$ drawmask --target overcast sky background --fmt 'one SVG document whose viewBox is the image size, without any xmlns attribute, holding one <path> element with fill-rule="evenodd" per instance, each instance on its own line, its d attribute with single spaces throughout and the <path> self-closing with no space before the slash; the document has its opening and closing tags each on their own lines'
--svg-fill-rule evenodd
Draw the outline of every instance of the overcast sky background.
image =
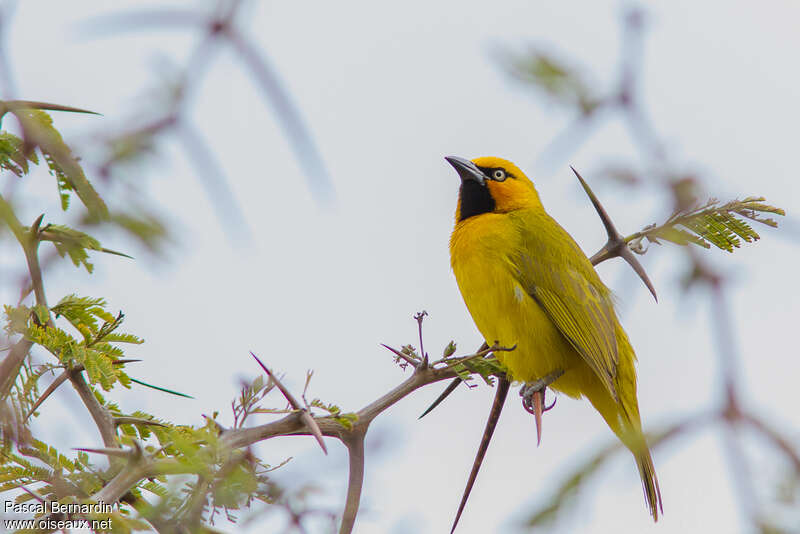
<svg viewBox="0 0 800 534">
<path fill-rule="evenodd" d="M 666 216 L 656 189 L 629 190 L 591 178 L 606 164 L 636 157 L 635 147 L 620 121 L 605 123 L 579 149 L 547 166 L 537 165 L 542 151 L 571 118 L 505 74 L 492 51 L 540 46 L 568 60 L 604 89 L 614 80 L 620 47 L 621 2 L 351 2 L 255 2 L 241 19 L 281 75 L 312 132 L 332 177 L 336 199 L 328 209 L 317 204 L 272 112 L 237 59 L 229 51 L 220 54 L 199 89 L 190 114 L 222 164 L 251 235 L 232 240 L 180 146 L 169 140 L 152 164 L 131 170 L 128 179 L 143 180 L 172 223 L 177 240 L 165 260 L 155 260 L 123 239 L 102 244 L 131 252 L 138 260 L 96 256 L 96 275 L 88 276 L 65 263 L 45 276 L 51 304 L 68 292 L 107 297 L 112 309 L 126 312 L 125 329 L 147 340 L 127 353 L 145 361 L 128 368 L 131 376 L 192 394 L 190 401 L 139 388 L 111 395 L 126 411 L 141 409 L 180 423 L 202 424 L 201 414 L 220 409 L 222 423 L 231 423 L 229 405 L 241 382 L 260 372 L 248 351 L 253 350 L 299 394 L 308 368 L 315 369 L 310 395 L 355 411 L 407 377 L 378 344 L 417 344 L 414 312 L 426 309 L 425 346 L 435 356 L 453 338 L 465 354 L 481 343 L 451 274 L 447 248 L 459 181 L 442 156 L 500 155 L 517 163 L 534 180 L 546 208 L 590 255 L 605 242 L 603 227 L 569 169 L 571 163 L 589 180 L 624 234 Z M 761 194 L 793 216 L 797 213 L 797 97 L 800 6 L 795 2 L 683 2 L 649 4 L 642 97 L 675 159 L 702 173 L 711 195 L 724 199 Z M 19 97 L 100 110 L 104 117 L 55 116 L 67 139 L 84 139 L 142 109 L 166 62 L 181 65 L 199 36 L 185 30 L 117 32 L 100 38 L 85 30 L 92 17 L 159 2 L 78 3 L 20 2 L 5 39 Z M 449 531 L 495 390 L 462 388 L 422 422 L 415 419 L 442 389 L 437 384 L 408 397 L 375 421 L 367 440 L 367 472 L 356 533 L 439 533 Z M 707 299 L 701 291 L 686 296 L 679 290 L 683 261 L 675 246 L 654 248 L 642 259 L 659 292 L 659 304 L 619 261 L 602 264 L 598 272 L 619 295 L 621 319 L 639 356 L 639 400 L 645 429 L 656 430 L 719 401 L 718 369 Z M 653 452 L 664 501 L 664 519 L 654 526 L 646 510 L 633 458 L 625 452 L 600 471 L 576 507 L 552 532 L 623 533 L 747 532 L 717 429 L 708 429 Z M 715 250 L 702 254 L 722 266 L 732 282 L 731 302 L 747 400 L 796 439 L 800 423 L 797 411 L 798 225 L 788 220 L 784 231 L 758 227 L 762 240 L 731 255 Z M 510 532 L 588 455 L 614 438 L 589 403 L 560 397 L 556 409 L 545 415 L 542 447 L 536 448 L 534 421 L 520 406 L 515 389 L 509 399 L 460 526 L 459 533 Z M 321 505 L 340 510 L 347 485 L 345 448 L 331 439 L 327 458 L 311 438 L 272 439 L 256 448 L 267 463 L 294 457 L 274 478 L 290 487 L 316 482 Z M 47 404 L 36 426 L 62 447 L 96 446 L 99 438 L 75 394 L 66 390 Z M 787 465 L 757 440 L 750 449 L 756 492 L 764 497 Z M 24 220 L 33 220 L 48 204 L 47 221 L 60 222 L 53 179 L 39 173 Z M 253 528 L 268 533 L 283 525 L 278 516 Z M 4 273 L 22 257 L 4 257 Z M 13 291 L 3 284 L 4 302 L 13 301 Z"/>
</svg>

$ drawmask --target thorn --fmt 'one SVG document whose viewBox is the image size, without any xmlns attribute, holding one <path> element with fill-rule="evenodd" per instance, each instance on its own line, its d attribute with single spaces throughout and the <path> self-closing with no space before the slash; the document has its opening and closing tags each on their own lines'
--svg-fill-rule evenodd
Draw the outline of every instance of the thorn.
<svg viewBox="0 0 800 534">
<path fill-rule="evenodd" d="M 509 381 L 506 377 L 500 376 L 498 382 L 496 394 L 476 456 L 451 530 L 451 534 L 455 531 L 457 525 L 465 506 L 479 471 L 501 413 L 510 385 Z"/>
<path fill-rule="evenodd" d="M 121 416 L 113 418 L 113 423 L 116 427 L 124 424 L 135 425 L 137 424 L 147 426 L 154 426 L 165 427 L 169 426 L 154 420 L 129 416 Z M 206 417 L 205 415 L 202 416 Z"/>
<path fill-rule="evenodd" d="M 135 455 L 135 451 L 132 449 L 110 448 L 83 448 L 77 447 L 72 449 L 75 450 L 91 453 L 101 454 L 109 456 L 122 457 L 127 458 L 131 457 Z"/>
<path fill-rule="evenodd" d="M 18 110 L 33 109 L 52 111 L 59 111 L 100 115 L 100 113 L 74 107 L 42 102 L 15 100 L 2 102 L 2 106 L 5 110 L 13 112 Z"/>
<path fill-rule="evenodd" d="M 657 295 L 654 287 L 647 275 L 643 267 L 630 250 L 627 243 L 621 234 L 616 229 L 610 217 L 594 193 L 586 182 L 574 167 L 570 166 L 596 210 L 606 230 L 608 236 L 608 240 L 601 250 L 589 259 L 592 265 L 596 265 L 606 260 L 616 257 L 622 257 L 634 270 L 649 290 L 657 302 Z"/>
<path fill-rule="evenodd" d="M 65 371 L 55 379 L 33 404 L 23 420 L 23 423 L 28 421 L 28 420 L 48 397 L 62 384 L 66 381 L 69 375 L 69 371 Z"/>
<path fill-rule="evenodd" d="M 31 231 L 33 235 L 38 235 L 41 223 L 45 214 L 43 213 L 39 215 L 32 225 L 31 227 Z"/>
<path fill-rule="evenodd" d="M 205 414 L 201 414 L 203 418 L 210 422 L 214 424 L 218 431 L 220 435 L 221 434 L 226 430 L 222 425 L 213 418 Z"/>
<path fill-rule="evenodd" d="M 131 381 L 140 385 L 153 389 L 174 395 L 190 399 L 194 399 L 194 397 L 190 395 L 175 391 L 165 388 L 147 383 L 134 378 L 130 378 Z"/>
<path fill-rule="evenodd" d="M 281 382 L 261 361 L 252 351 L 250 353 L 281 392 L 292 407 L 301 412 L 301 419 L 306 425 L 311 433 L 316 439 L 325 454 L 328 454 L 327 448 L 324 442 L 321 431 L 317 423 L 306 407 L 302 406 Z"/>
<path fill-rule="evenodd" d="M 620 250 L 620 255 L 634 270 L 650 291 L 656 302 L 658 302 L 656 291 L 644 268 L 626 245 L 624 248 Z"/>
<path fill-rule="evenodd" d="M 414 368 L 416 368 L 419 362 L 417 362 L 410 357 L 410 356 L 403 353 L 385 344 L 379 344 L 394 354 L 399 358 L 405 361 Z"/>
<path fill-rule="evenodd" d="M 306 425 L 309 429 L 322 449 L 325 455 L 327 455 L 328 451 L 323 439 L 323 436 L 319 427 L 313 416 L 312 416 L 307 409 L 303 409 L 302 412 L 301 418 Z"/>
<path fill-rule="evenodd" d="M 414 318 L 418 324 L 419 339 L 420 345 L 420 350 L 422 361 L 420 365 L 422 369 L 428 368 L 428 355 L 425 353 L 423 343 L 422 326 L 424 319 L 424 317 L 428 315 L 427 311 L 423 310 L 422 312 L 415 314 Z"/>
<path fill-rule="evenodd" d="M 439 405 L 446 398 L 461 384 L 462 380 L 460 377 L 455 377 L 450 383 L 447 387 L 437 399 L 420 415 L 418 419 L 422 419 L 424 417 Z"/>
</svg>

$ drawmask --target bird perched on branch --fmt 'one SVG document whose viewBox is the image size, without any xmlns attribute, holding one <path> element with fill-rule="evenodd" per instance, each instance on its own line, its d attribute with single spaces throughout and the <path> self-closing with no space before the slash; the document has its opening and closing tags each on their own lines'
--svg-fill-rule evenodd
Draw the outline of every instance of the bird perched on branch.
<svg viewBox="0 0 800 534">
<path fill-rule="evenodd" d="M 490 438 L 509 386 L 509 380 L 524 382 L 523 402 L 536 416 L 539 433 L 546 386 L 575 398 L 586 397 L 635 458 L 649 511 L 656 521 L 662 509 L 660 491 L 652 459 L 642 432 L 636 392 L 635 353 L 615 313 L 611 292 L 602 282 L 589 260 L 569 234 L 545 212 L 533 183 L 513 163 L 499 158 L 485 157 L 470 161 L 459 157 L 446 157 L 461 177 L 455 227 L 450 242 L 451 265 L 467 308 L 488 345 L 516 346 L 515 350 L 497 353 L 497 358 L 508 370 L 508 379 L 500 381 L 492 414 L 456 518 L 457 524 Z"/>
</svg>

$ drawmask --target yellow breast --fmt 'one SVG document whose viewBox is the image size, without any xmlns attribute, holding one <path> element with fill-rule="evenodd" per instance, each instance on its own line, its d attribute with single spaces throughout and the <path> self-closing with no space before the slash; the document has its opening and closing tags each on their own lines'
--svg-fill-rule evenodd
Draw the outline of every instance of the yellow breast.
<svg viewBox="0 0 800 534">
<path fill-rule="evenodd" d="M 497 357 L 509 370 L 513 379 L 527 382 L 541 378 L 558 369 L 566 370 L 580 365 L 580 358 L 540 307 L 518 282 L 515 273 L 514 255 L 511 251 L 518 250 L 521 245 L 513 220 L 504 214 L 488 213 L 461 221 L 456 226 L 450 241 L 451 263 L 461 294 L 475 323 L 489 345 L 496 342 L 503 346 L 518 346 L 514 351 L 497 353 Z M 560 380 L 553 386 L 569 395 L 578 396 L 580 384 L 570 384 L 571 380 Z"/>
</svg>

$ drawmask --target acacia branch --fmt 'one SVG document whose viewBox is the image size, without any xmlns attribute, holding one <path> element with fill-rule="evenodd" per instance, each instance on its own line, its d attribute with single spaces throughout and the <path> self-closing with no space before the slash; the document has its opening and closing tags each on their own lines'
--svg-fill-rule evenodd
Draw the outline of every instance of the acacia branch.
<svg viewBox="0 0 800 534">
<path fill-rule="evenodd" d="M 590 262 L 595 266 L 604 261 L 616 257 L 621 257 L 631 266 L 649 290 L 657 302 L 658 298 L 655 289 L 646 272 L 643 267 L 634 255 L 628 246 L 628 242 L 617 230 L 610 217 L 599 200 L 586 182 L 574 167 L 570 167 L 573 171 L 596 210 L 606 230 L 608 238 L 607 243 L 595 254 L 590 258 Z"/>
<path fill-rule="evenodd" d="M 752 414 L 746 412 L 741 414 L 742 419 L 765 437 L 786 456 L 792 464 L 797 474 L 800 475 L 800 453 L 793 447 L 789 441 L 776 430 L 771 427 L 760 418 Z"/>
<path fill-rule="evenodd" d="M 89 412 L 97 427 L 104 445 L 110 448 L 118 448 L 116 428 L 113 417 L 109 411 L 98 401 L 93 392 L 81 373 L 81 371 L 74 371 L 69 373 L 69 380 L 79 395 L 85 406 Z"/>
<path fill-rule="evenodd" d="M 322 435 L 344 439 L 343 436 L 364 431 L 378 415 L 419 388 L 458 376 L 452 365 L 447 367 L 437 367 L 417 368 L 413 374 L 400 384 L 376 400 L 356 412 L 356 420 L 349 426 L 344 425 L 331 416 L 314 418 Z M 301 419 L 301 412 L 294 412 L 278 420 L 254 427 L 227 430 L 220 438 L 224 445 L 231 448 L 245 447 L 264 440 L 283 435 L 310 435 L 311 433 Z M 471 355 L 466 357 L 453 359 L 453 363 L 472 359 L 476 355 Z M 493 350 L 501 350 L 497 346 Z"/>
<path fill-rule="evenodd" d="M 448 359 L 449 365 L 441 367 L 418 367 L 413 374 L 392 390 L 356 412 L 357 419 L 348 427 L 331 416 L 314 419 L 323 435 L 335 437 L 343 442 L 348 449 L 350 463 L 348 493 L 340 534 L 349 534 L 352 530 L 358 510 L 364 475 L 364 441 L 370 422 L 381 413 L 414 391 L 427 385 L 457 376 L 453 364 L 484 356 L 488 351 L 510 350 L 499 347 L 491 347 L 469 356 Z M 90 497 L 96 502 L 116 502 L 143 479 L 160 475 L 197 474 L 196 468 L 168 459 L 156 460 L 144 453 L 137 443 L 133 449 L 121 449 L 116 442 L 104 449 L 78 449 L 103 454 L 112 458 L 128 458 L 129 462 L 99 491 Z M 303 419 L 301 411 L 295 411 L 276 421 L 255 427 L 223 430 L 220 437 L 219 445 L 230 450 L 242 448 L 273 437 L 288 435 L 312 435 L 311 431 Z M 84 391 L 91 393 L 87 386 Z M 114 425 L 113 418 L 109 424 Z"/>
<path fill-rule="evenodd" d="M 365 464 L 364 443 L 366 435 L 366 427 L 361 431 L 353 433 L 342 439 L 348 450 L 349 466 L 348 488 L 346 502 L 340 527 L 339 534 L 348 534 L 352 531 L 359 508 L 361 494 L 363 486 Z"/>
<path fill-rule="evenodd" d="M 41 234 L 40 227 L 44 214 L 40 215 L 28 229 L 24 228 L 16 217 L 10 205 L 0 196 L 0 215 L 11 229 L 21 246 L 25 255 L 36 303 L 39 308 L 47 311 L 46 327 L 55 327 L 47 301 L 38 254 Z M 118 447 L 116 429 L 110 412 L 99 402 L 81 374 L 82 367 L 69 371 L 68 378 L 86 406 L 97 426 L 105 447 Z M 16 344 L 7 358 L 0 366 L 0 378 L 1 382 L 0 397 L 5 397 L 12 387 L 21 366 L 33 343 L 23 338 Z M 38 323 L 38 316 L 35 312 L 32 317 Z"/>
</svg>

